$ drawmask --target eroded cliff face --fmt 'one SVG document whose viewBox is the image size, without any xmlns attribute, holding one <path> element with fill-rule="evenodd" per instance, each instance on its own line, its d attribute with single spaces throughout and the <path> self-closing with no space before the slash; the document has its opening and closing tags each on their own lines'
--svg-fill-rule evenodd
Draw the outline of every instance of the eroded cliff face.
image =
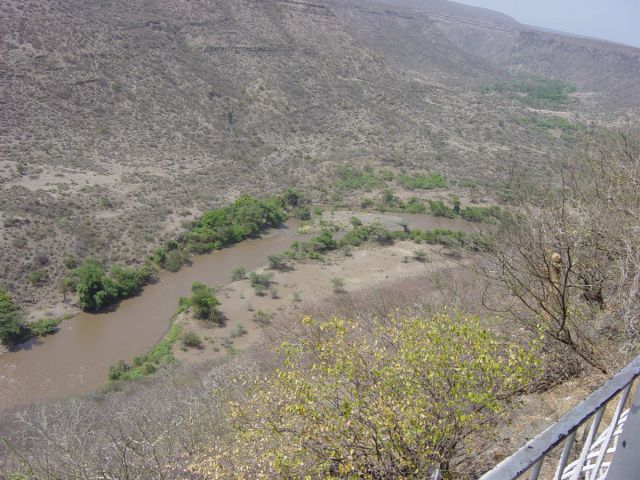
<svg viewBox="0 0 640 480">
<path fill-rule="evenodd" d="M 546 32 L 520 24 L 510 17 L 489 10 L 462 5 L 444 0 L 397 0 L 392 3 L 415 17 L 425 16 L 455 45 L 464 51 L 482 59 L 491 65 L 512 70 L 553 77 L 577 84 L 581 89 L 593 94 L 596 102 L 611 109 L 640 108 L 640 49 L 604 41 Z"/>
</svg>

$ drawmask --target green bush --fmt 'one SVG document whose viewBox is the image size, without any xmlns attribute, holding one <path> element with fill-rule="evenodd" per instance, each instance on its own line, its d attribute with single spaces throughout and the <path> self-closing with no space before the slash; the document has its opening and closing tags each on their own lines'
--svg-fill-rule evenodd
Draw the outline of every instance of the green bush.
<svg viewBox="0 0 640 480">
<path fill-rule="evenodd" d="M 255 287 L 260 286 L 264 287 L 265 289 L 269 287 L 271 283 L 273 276 L 272 274 L 259 274 L 255 272 L 251 272 L 249 275 L 249 281 L 251 286 L 255 288 Z"/>
<path fill-rule="evenodd" d="M 83 310 L 98 311 L 107 306 L 115 303 L 124 298 L 130 297 L 138 293 L 142 287 L 150 280 L 154 273 L 153 269 L 148 263 L 139 269 L 127 269 L 117 266 L 113 266 L 108 275 L 104 270 L 101 264 L 89 256 L 80 266 L 71 271 L 67 279 L 68 284 L 76 290 L 79 305 Z"/>
<path fill-rule="evenodd" d="M 184 235 L 183 240 L 194 253 L 205 253 L 255 236 L 264 229 L 281 225 L 286 220 L 287 215 L 283 206 L 284 201 L 276 196 L 261 200 L 243 194 L 233 203 L 224 207 L 206 212 L 198 219 L 194 221 L 191 230 Z"/>
<path fill-rule="evenodd" d="M 502 211 L 500 207 L 496 206 L 486 207 L 476 207 L 471 206 L 461 209 L 460 214 L 462 218 L 468 221 L 473 222 L 483 222 L 496 220 L 501 218 Z"/>
<path fill-rule="evenodd" d="M 432 173 L 430 174 L 421 174 L 409 175 L 403 174 L 398 177 L 398 181 L 402 187 L 408 190 L 413 190 L 417 189 L 426 190 L 430 190 L 438 188 L 445 188 L 447 184 L 445 177 L 438 173 Z"/>
<path fill-rule="evenodd" d="M 12 345 L 22 340 L 28 336 L 28 330 L 21 317 L 19 307 L 15 304 L 10 296 L 4 291 L 0 289 L 0 342 L 5 345 Z"/>
<path fill-rule="evenodd" d="M 454 210 L 446 205 L 440 200 L 436 201 L 430 200 L 429 203 L 430 210 L 433 215 L 437 217 L 455 218 L 456 216 Z"/>
<path fill-rule="evenodd" d="M 182 327 L 177 323 L 173 323 L 169 330 L 163 339 L 145 354 L 134 359 L 132 367 L 122 360 L 110 368 L 108 375 L 109 379 L 113 381 L 118 380 L 132 380 L 155 373 L 161 366 L 171 363 L 175 360 L 171 352 L 173 344 L 179 339 L 182 332 Z"/>
<path fill-rule="evenodd" d="M 483 89 L 486 92 L 498 92 L 506 95 L 527 105 L 537 108 L 545 108 L 558 110 L 564 108 L 568 105 L 570 99 L 569 95 L 577 91 L 577 87 L 572 84 L 566 83 L 560 80 L 550 79 L 539 77 L 530 77 L 530 78 L 514 80 L 509 82 L 500 82 L 491 87 Z"/>
<path fill-rule="evenodd" d="M 407 202 L 402 205 L 402 209 L 407 213 L 418 214 L 424 213 L 428 210 L 422 201 L 415 197 L 412 197 L 407 200 Z"/>
<path fill-rule="evenodd" d="M 220 303 L 214 294 L 214 290 L 199 282 L 193 282 L 191 289 L 192 295 L 189 300 L 189 304 L 192 308 L 195 317 L 204 320 L 219 324 L 221 324 L 223 319 L 221 314 L 217 309 Z"/>
<path fill-rule="evenodd" d="M 311 242 L 315 251 L 320 252 L 333 250 L 337 248 L 337 243 L 334 239 L 332 233 L 328 230 L 323 230 L 319 236 L 312 238 Z"/>
<path fill-rule="evenodd" d="M 254 376 L 247 395 L 234 403 L 231 415 L 234 423 L 229 436 L 192 466 L 192 471 L 204 478 L 289 478 L 418 479 L 432 478 L 435 470 L 441 471 L 449 478 L 459 478 L 456 462 L 472 438 L 504 415 L 511 402 L 528 387 L 539 372 L 539 342 L 533 341 L 525 346 L 502 341 L 483 328 L 478 318 L 446 312 L 426 318 L 395 316 L 373 324 L 335 318 L 317 325 L 309 316 L 303 320 L 308 331 L 302 341 L 281 346 L 274 373 L 266 376 Z"/>
<path fill-rule="evenodd" d="M 54 333 L 58 331 L 58 327 L 62 320 L 61 318 L 46 318 L 33 322 L 29 323 L 28 326 L 29 329 L 32 334 L 40 337 L 49 335 Z"/>
<path fill-rule="evenodd" d="M 376 188 L 383 186 L 384 182 L 379 178 L 375 174 L 370 168 L 359 169 L 354 167 L 340 166 L 336 172 L 337 179 L 335 183 L 336 188 L 340 190 L 365 190 L 369 191 Z"/>
</svg>

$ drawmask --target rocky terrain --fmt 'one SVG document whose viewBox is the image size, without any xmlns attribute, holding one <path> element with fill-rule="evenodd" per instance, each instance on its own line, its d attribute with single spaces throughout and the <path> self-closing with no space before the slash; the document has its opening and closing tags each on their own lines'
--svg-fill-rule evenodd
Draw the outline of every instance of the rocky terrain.
<svg viewBox="0 0 640 480">
<path fill-rule="evenodd" d="M 0 239 L 0 285 L 26 308 L 61 300 L 56 284 L 65 271 L 64 263 L 91 254 L 107 262 L 134 263 L 164 239 L 172 237 L 198 213 L 241 193 L 269 193 L 294 184 L 320 201 L 332 191 L 335 168 L 343 164 L 410 170 L 433 170 L 445 174 L 452 186 L 466 178 L 488 187 L 515 168 L 543 174 L 548 157 L 567 151 L 588 127 L 617 124 L 638 109 L 639 49 L 533 31 L 500 14 L 442 1 L 369 2 L 364 0 L 303 2 L 286 0 L 150 1 L 9 0 L 0 5 Z M 516 85 L 536 73 L 576 84 L 565 101 L 550 106 L 528 102 Z M 508 96 L 494 85 L 519 79 Z"/>
</svg>

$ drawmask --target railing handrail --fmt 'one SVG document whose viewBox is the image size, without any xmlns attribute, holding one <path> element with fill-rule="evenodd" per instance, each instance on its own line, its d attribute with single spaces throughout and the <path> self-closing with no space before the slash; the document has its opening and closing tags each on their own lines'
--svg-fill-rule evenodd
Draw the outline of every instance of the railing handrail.
<svg viewBox="0 0 640 480">
<path fill-rule="evenodd" d="M 630 384 L 640 375 L 640 355 L 598 389 L 564 415 L 556 422 L 534 438 L 516 452 L 502 461 L 494 468 L 482 476 L 479 480 L 507 480 L 516 479 L 532 467 L 550 451 L 577 429 L 612 398 Z"/>
</svg>

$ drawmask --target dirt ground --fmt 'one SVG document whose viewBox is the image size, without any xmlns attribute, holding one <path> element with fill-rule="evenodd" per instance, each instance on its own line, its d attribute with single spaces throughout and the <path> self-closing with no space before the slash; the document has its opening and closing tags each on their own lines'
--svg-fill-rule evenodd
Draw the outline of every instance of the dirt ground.
<svg viewBox="0 0 640 480">
<path fill-rule="evenodd" d="M 390 246 L 369 246 L 354 251 L 348 256 L 341 252 L 331 253 L 324 261 L 290 262 L 290 268 L 284 271 L 278 271 L 261 268 L 258 273 L 273 273 L 273 289 L 262 296 L 257 295 L 248 280 L 236 281 L 220 289 L 217 296 L 221 304 L 219 308 L 226 318 L 225 327 L 213 327 L 189 316 L 181 317 L 184 332 L 194 332 L 202 339 L 202 348 L 187 348 L 179 341 L 174 347 L 174 354 L 177 360 L 191 362 L 205 361 L 222 356 L 234 351 L 247 349 L 263 338 L 263 325 L 256 317 L 265 316 L 274 321 L 279 317 L 295 317 L 299 313 L 300 318 L 304 313 L 303 304 L 320 300 L 325 297 L 350 293 L 386 282 L 427 275 L 451 266 L 453 262 L 441 255 L 439 247 L 415 244 L 406 240 Z M 419 249 L 426 253 L 425 261 L 414 260 L 414 254 Z M 345 285 L 336 290 L 332 281 L 337 278 L 342 279 Z"/>
</svg>

